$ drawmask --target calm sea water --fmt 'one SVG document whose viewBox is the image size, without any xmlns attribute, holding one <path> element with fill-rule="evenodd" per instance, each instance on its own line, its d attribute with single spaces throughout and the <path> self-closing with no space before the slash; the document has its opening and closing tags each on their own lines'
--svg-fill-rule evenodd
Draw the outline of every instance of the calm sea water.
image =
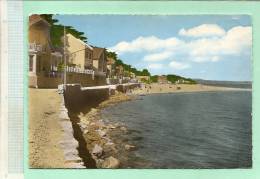
<svg viewBox="0 0 260 179">
<path fill-rule="evenodd" d="M 187 93 L 163 94 L 158 94 L 143 96 L 138 100 L 126 102 L 107 108 L 102 111 L 102 118 L 111 121 L 124 123 L 132 133 L 128 134 L 129 141 L 135 144 L 139 148 L 132 154 L 149 161 L 149 165 L 131 166 L 138 168 L 247 168 L 252 166 L 252 150 L 251 111 L 251 91 L 229 91 L 227 92 L 209 92 Z"/>
</svg>

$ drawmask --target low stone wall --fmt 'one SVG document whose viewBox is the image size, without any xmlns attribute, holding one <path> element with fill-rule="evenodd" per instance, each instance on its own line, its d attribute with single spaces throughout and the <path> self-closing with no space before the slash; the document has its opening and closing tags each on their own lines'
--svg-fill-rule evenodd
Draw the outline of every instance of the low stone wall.
<svg viewBox="0 0 260 179">
<path fill-rule="evenodd" d="M 29 87 L 37 87 L 37 76 L 29 76 Z"/>
<path fill-rule="evenodd" d="M 67 84 L 75 84 L 77 83 L 84 87 L 91 86 L 96 86 L 105 85 L 106 83 L 106 78 L 105 76 L 97 75 L 92 78 L 92 75 L 88 74 L 85 74 L 68 72 L 67 75 Z M 40 75 L 36 76 L 29 76 L 29 87 L 44 88 L 57 88 L 58 86 L 59 85 L 63 83 L 63 81 L 62 77 L 48 77 L 43 75 Z"/>
<path fill-rule="evenodd" d="M 73 130 L 72 124 L 68 115 L 68 111 L 66 107 L 65 106 L 64 97 L 62 97 L 62 103 L 60 109 L 59 122 L 62 128 L 63 133 L 64 132 L 62 140 L 60 141 L 60 145 L 64 153 L 64 158 L 66 162 L 66 167 L 69 168 L 86 168 L 82 160 L 79 156 L 79 153 L 77 149 L 79 146 L 79 144 L 77 140 L 76 141 L 73 135 L 74 131 Z"/>
<path fill-rule="evenodd" d="M 80 84 L 76 84 L 78 85 L 67 85 L 64 93 L 66 105 L 69 108 L 73 110 L 75 109 L 76 110 L 83 106 L 87 106 L 86 105 L 93 107 L 99 104 L 100 102 L 109 98 L 110 90 L 109 91 L 109 86 L 102 88 L 82 89 Z"/>
<path fill-rule="evenodd" d="M 118 84 L 119 83 L 119 79 L 115 79 L 109 78 L 107 80 L 107 84 L 114 85 L 114 84 Z"/>
<path fill-rule="evenodd" d="M 141 87 L 140 83 L 131 83 L 133 84 L 130 83 L 128 84 L 121 84 L 117 85 L 116 89 L 121 92 L 125 93 L 129 90 L 135 89 L 136 88 L 140 88 Z"/>
</svg>

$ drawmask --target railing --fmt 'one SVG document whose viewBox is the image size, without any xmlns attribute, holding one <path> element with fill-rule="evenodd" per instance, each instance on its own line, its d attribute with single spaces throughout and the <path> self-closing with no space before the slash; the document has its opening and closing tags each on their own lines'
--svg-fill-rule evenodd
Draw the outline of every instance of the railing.
<svg viewBox="0 0 260 179">
<path fill-rule="evenodd" d="M 33 43 L 29 43 L 29 51 L 38 52 L 45 52 L 46 51 L 46 47 L 45 49 L 44 46 L 40 44 Z"/>
<path fill-rule="evenodd" d="M 67 67 L 66 70 L 68 72 L 72 72 L 85 74 L 89 74 L 93 75 L 94 71 L 89 69 L 82 69 L 75 67 Z"/>
</svg>

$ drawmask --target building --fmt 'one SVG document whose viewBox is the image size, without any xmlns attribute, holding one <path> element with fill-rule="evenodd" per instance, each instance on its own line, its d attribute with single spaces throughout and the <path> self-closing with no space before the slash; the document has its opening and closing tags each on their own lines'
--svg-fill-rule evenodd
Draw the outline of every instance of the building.
<svg viewBox="0 0 260 179">
<path fill-rule="evenodd" d="M 136 76 L 136 79 L 139 81 L 150 81 L 150 76 Z"/>
<path fill-rule="evenodd" d="M 158 83 L 163 84 L 167 84 L 168 83 L 167 76 L 165 75 L 160 75 L 162 76 L 158 76 Z"/>
<path fill-rule="evenodd" d="M 57 88 L 59 84 L 65 83 L 65 78 L 67 84 L 80 84 L 83 86 L 91 86 L 106 85 L 106 77 L 104 73 L 93 73 L 93 62 L 94 52 L 92 47 L 70 34 L 66 34 L 66 62 L 67 65 L 64 69 L 64 50 L 63 46 L 53 48 L 50 37 L 50 29 L 51 27 L 49 23 L 38 15 L 33 15 L 29 17 L 29 46 L 28 50 L 29 62 L 29 87 L 42 88 Z M 99 57 L 100 65 L 100 69 L 106 71 L 106 62 L 105 51 L 104 49 L 100 51 Z"/>
<path fill-rule="evenodd" d="M 112 78 L 115 74 L 115 60 L 112 58 L 108 57 L 107 60 L 107 77 L 108 77 Z"/>
<path fill-rule="evenodd" d="M 106 74 L 107 70 L 107 63 L 106 50 L 105 48 L 93 47 L 93 68 L 96 72 L 100 72 Z"/>
<path fill-rule="evenodd" d="M 50 24 L 38 15 L 31 15 L 29 18 L 29 29 L 28 38 L 29 44 L 28 48 L 29 60 L 29 86 L 36 87 L 38 87 L 40 82 L 42 82 L 42 78 L 45 77 L 52 76 L 53 72 L 58 70 L 57 65 L 62 62 L 62 55 L 59 51 L 54 51 L 54 49 L 51 44 L 50 35 Z"/>
<path fill-rule="evenodd" d="M 93 65 L 93 48 L 84 42 L 82 40 L 78 39 L 71 34 L 66 34 L 66 53 L 68 58 L 67 60 L 68 66 L 71 66 L 76 67 L 81 70 L 88 69 L 92 69 Z"/>
<path fill-rule="evenodd" d="M 116 67 L 115 71 L 116 69 L 116 74 L 117 78 L 123 78 L 124 74 L 124 69 L 122 65 L 120 65 L 116 66 Z"/>
</svg>

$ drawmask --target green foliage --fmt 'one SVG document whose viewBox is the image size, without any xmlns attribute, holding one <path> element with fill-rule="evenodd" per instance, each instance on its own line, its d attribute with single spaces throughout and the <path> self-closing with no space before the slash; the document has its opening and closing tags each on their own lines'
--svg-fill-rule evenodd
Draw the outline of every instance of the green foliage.
<svg viewBox="0 0 260 179">
<path fill-rule="evenodd" d="M 120 59 L 119 59 L 117 54 L 114 52 L 107 52 L 107 57 L 113 58 L 115 61 L 115 66 L 120 66 L 120 64 L 123 68 L 125 72 L 126 70 L 129 74 L 130 72 L 134 73 L 137 76 L 151 76 L 150 72 L 146 69 L 141 70 L 143 71 L 138 70 L 130 65 L 126 64 Z"/>
<path fill-rule="evenodd" d="M 57 67 L 58 72 L 63 72 L 65 67 L 66 66 L 62 63 L 59 63 Z"/>
<path fill-rule="evenodd" d="M 117 54 L 114 52 L 107 52 L 107 57 L 115 59 L 115 60 L 118 59 Z"/>
<path fill-rule="evenodd" d="M 53 25 L 59 21 L 57 19 L 53 19 L 53 15 L 51 14 L 41 14 L 40 16 L 44 19 L 51 25 Z"/>
<path fill-rule="evenodd" d="M 42 14 L 41 17 L 47 21 L 51 26 L 50 33 L 51 40 L 53 45 L 56 46 L 60 46 L 62 45 L 62 41 L 61 39 L 64 34 L 64 26 L 60 24 L 55 24 L 58 23 L 58 20 L 53 18 L 53 15 L 46 14 Z M 85 43 L 87 42 L 87 38 L 84 34 L 84 32 L 81 32 L 75 29 L 71 26 L 65 26 L 66 33 L 70 33 L 71 34 L 75 37 L 85 42 Z"/>
<path fill-rule="evenodd" d="M 151 76 L 150 79 L 153 83 L 157 83 L 158 81 L 158 75 L 153 75 L 155 76 Z"/>
<path fill-rule="evenodd" d="M 141 79 L 142 84 L 143 83 L 150 84 L 152 81 L 151 80 Z"/>
<path fill-rule="evenodd" d="M 178 80 L 183 82 L 180 83 L 191 84 L 197 84 L 196 81 L 193 80 L 189 78 L 185 78 L 180 76 L 171 74 L 172 75 L 167 75 L 167 80 L 171 82 L 172 83 L 176 83 Z"/>
</svg>

